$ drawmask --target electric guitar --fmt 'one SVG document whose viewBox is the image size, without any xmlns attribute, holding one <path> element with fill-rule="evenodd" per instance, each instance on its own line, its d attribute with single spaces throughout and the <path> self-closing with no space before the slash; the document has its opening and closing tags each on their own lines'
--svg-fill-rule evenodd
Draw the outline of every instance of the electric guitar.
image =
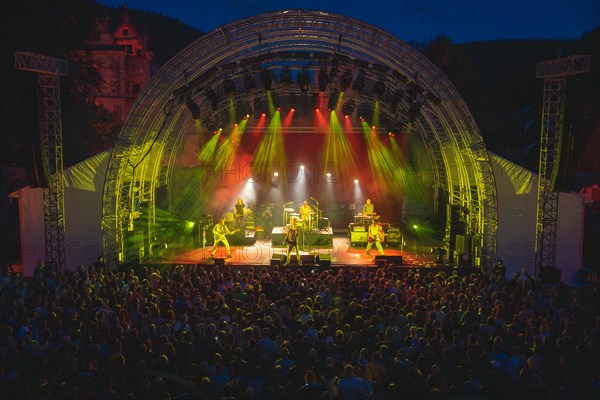
<svg viewBox="0 0 600 400">
<path fill-rule="evenodd" d="M 215 239 L 221 239 L 221 240 L 225 237 L 223 236 L 228 236 L 236 233 L 241 229 L 236 229 L 232 231 L 227 232 L 229 233 L 219 234 L 215 233 Z"/>
<path fill-rule="evenodd" d="M 377 240 L 377 236 L 378 237 L 380 242 L 383 242 L 384 238 L 384 233 L 382 229 L 380 229 L 377 235 L 371 235 L 369 231 L 368 238 L 368 243 L 371 243 Z"/>
</svg>

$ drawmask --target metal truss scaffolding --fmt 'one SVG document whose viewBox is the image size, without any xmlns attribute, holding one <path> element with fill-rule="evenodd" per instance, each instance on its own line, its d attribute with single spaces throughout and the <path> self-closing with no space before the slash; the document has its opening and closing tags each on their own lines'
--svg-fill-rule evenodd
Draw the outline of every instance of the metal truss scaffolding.
<svg viewBox="0 0 600 400">
<path fill-rule="evenodd" d="M 48 183 L 48 187 L 43 189 L 44 212 L 45 248 L 45 261 L 61 268 L 65 268 L 65 232 L 64 199 L 63 153 L 62 134 L 60 91 L 60 76 L 68 76 L 68 63 L 64 60 L 27 52 L 15 52 L 15 68 L 36 73 L 38 78 L 38 91 L 40 124 L 41 153 L 43 160 L 44 174 Z"/>
<path fill-rule="evenodd" d="M 535 272 L 537 276 L 543 267 L 555 267 L 556 241 L 558 218 L 559 193 L 554 191 L 552 185 L 552 177 L 557 171 L 560 158 L 560 151 L 564 112 L 564 94 L 567 82 L 567 77 L 589 71 L 590 55 L 576 55 L 538 63 L 536 70 L 536 77 L 544 80 L 544 96 L 542 112 L 542 125 L 541 130 L 536 227 Z"/>
<path fill-rule="evenodd" d="M 141 198 L 149 204 L 149 216 L 153 215 L 153 199 L 159 186 L 168 185 L 176 153 L 188 126 L 193 123 L 188 107 L 191 101 L 196 103 L 195 121 L 204 121 L 227 109 L 231 100 L 237 104 L 252 104 L 267 97 L 265 88 L 258 85 L 259 75 L 290 69 L 316 77 L 326 70 L 330 79 L 326 92 L 314 79 L 301 88 L 272 83 L 271 94 L 286 94 L 293 90 L 310 97 L 323 92 L 333 93 L 343 91 L 348 69 L 362 79 L 365 90 L 355 98 L 356 108 L 379 101 L 380 114 L 393 121 L 406 120 L 412 106 L 418 101 L 420 112 L 411 119 L 412 130 L 426 146 L 431 168 L 429 173 L 432 184 L 449 198 L 438 200 L 459 206 L 468 211 L 467 234 L 472 236 L 477 255 L 483 266 L 490 266 L 496 257 L 497 211 L 495 183 L 491 163 L 476 124 L 460 94 L 444 74 L 423 55 L 406 43 L 375 26 L 342 15 L 310 10 L 284 10 L 248 17 L 225 25 L 204 35 L 179 53 L 151 79 L 133 105 L 125 121 L 109 162 L 105 183 L 102 213 L 103 243 L 106 259 L 113 262 L 121 261 L 126 250 L 126 235 L 137 212 L 136 206 Z M 231 81 L 231 87 L 248 89 L 240 93 L 225 90 L 224 80 Z M 384 94 L 374 95 L 376 84 L 386 89 Z M 399 100 L 389 94 L 410 92 Z"/>
</svg>

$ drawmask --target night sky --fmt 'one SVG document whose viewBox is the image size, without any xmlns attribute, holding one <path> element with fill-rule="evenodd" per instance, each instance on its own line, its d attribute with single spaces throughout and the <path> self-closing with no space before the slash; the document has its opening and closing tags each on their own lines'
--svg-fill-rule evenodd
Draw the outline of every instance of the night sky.
<svg viewBox="0 0 600 400">
<path fill-rule="evenodd" d="M 557 1 L 489 1 L 476 0 L 452 1 L 349 0 L 337 1 L 258 1 L 218 0 L 214 1 L 192 0 L 98 0 L 102 4 L 117 8 L 127 2 L 129 8 L 156 12 L 179 20 L 204 32 L 208 32 L 226 23 L 249 16 L 276 10 L 303 8 L 333 12 L 356 18 L 385 29 L 405 41 L 424 41 L 441 34 L 447 35 L 456 43 L 486 40 L 539 38 L 550 39 L 575 39 L 600 24 L 600 2 L 591 0 Z"/>
</svg>

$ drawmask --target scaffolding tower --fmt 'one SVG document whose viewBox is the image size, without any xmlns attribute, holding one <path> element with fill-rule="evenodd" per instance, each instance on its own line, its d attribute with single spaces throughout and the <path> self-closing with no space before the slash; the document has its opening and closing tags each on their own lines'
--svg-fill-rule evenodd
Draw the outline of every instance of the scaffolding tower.
<svg viewBox="0 0 600 400">
<path fill-rule="evenodd" d="M 544 267 L 555 267 L 557 225 L 558 221 L 558 192 L 554 191 L 552 183 L 552 176 L 557 173 L 560 160 L 560 148 L 561 144 L 564 113 L 564 96 L 568 76 L 589 72 L 590 55 L 575 55 L 543 62 L 537 64 L 536 73 L 536 78 L 544 80 L 544 94 L 540 146 L 536 227 L 535 273 L 538 277 Z"/>
<path fill-rule="evenodd" d="M 65 231 L 64 198 L 63 152 L 60 93 L 60 76 L 68 76 L 68 65 L 67 61 L 60 59 L 28 52 L 15 52 L 15 68 L 17 69 L 36 73 L 38 80 L 38 92 L 41 152 L 45 177 L 48 183 L 48 187 L 43 189 L 45 245 L 45 261 L 62 269 L 65 267 Z"/>
</svg>

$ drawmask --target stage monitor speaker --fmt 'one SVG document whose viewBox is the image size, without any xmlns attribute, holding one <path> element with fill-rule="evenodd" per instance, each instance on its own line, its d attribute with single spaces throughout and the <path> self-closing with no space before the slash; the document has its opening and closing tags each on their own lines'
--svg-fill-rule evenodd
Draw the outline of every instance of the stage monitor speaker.
<svg viewBox="0 0 600 400">
<path fill-rule="evenodd" d="M 556 284 L 560 283 L 561 277 L 561 270 L 555 267 L 540 267 L 540 278 L 543 284 Z"/>
<path fill-rule="evenodd" d="M 455 248 L 458 253 L 471 254 L 472 252 L 472 247 L 473 237 L 469 235 L 461 235 L 457 234 L 456 237 Z"/>
<path fill-rule="evenodd" d="M 318 223 L 318 229 L 322 230 L 323 229 L 330 227 L 330 223 L 328 218 L 327 218 L 321 217 L 323 218 L 319 218 Z"/>
<path fill-rule="evenodd" d="M 331 255 L 327 254 L 320 254 L 315 257 L 315 260 L 320 268 L 330 268 L 332 259 Z"/>
<path fill-rule="evenodd" d="M 280 265 L 280 266 L 284 264 L 286 259 L 286 255 L 281 253 L 273 253 L 270 259 L 270 266 Z"/>
<path fill-rule="evenodd" d="M 214 260 L 214 264 L 215 266 L 224 267 L 225 263 L 225 259 L 221 258 L 215 258 Z"/>
<path fill-rule="evenodd" d="M 400 266 L 403 265 L 403 256 L 381 255 L 377 255 L 375 258 L 375 262 L 378 266 L 381 259 L 385 266 L 385 264 L 391 264 L 396 266 Z"/>
<path fill-rule="evenodd" d="M 308 254 L 306 255 L 301 255 L 302 264 L 305 265 L 312 265 L 316 263 L 316 258 L 314 255 Z M 290 255 L 294 261 L 296 260 L 295 256 Z"/>
</svg>

